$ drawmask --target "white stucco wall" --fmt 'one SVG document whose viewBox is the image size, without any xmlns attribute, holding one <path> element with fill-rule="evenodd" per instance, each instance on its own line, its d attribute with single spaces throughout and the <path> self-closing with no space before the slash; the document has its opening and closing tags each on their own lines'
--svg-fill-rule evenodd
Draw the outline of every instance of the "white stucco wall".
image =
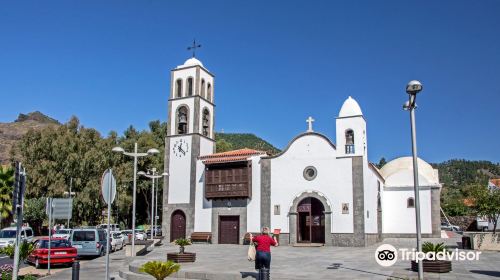
<svg viewBox="0 0 500 280">
<path fill-rule="evenodd" d="M 260 232 L 260 224 L 261 190 L 261 177 L 260 156 L 255 156 L 251 158 L 252 164 L 252 198 L 248 201 L 247 210 L 247 231 L 252 232 Z"/>
<path fill-rule="evenodd" d="M 400 188 L 400 190 L 389 190 L 391 191 L 384 190 L 382 203 L 383 211 L 382 215 L 383 217 L 383 233 L 416 233 L 415 220 L 415 208 L 407 208 L 407 199 L 410 197 L 414 197 L 414 190 Z M 421 233 L 432 233 L 431 214 L 431 190 L 420 190 L 420 199 Z"/>
<path fill-rule="evenodd" d="M 335 233 L 353 233 L 352 201 L 353 197 L 352 190 L 352 160 L 349 158 L 338 158 L 335 149 L 331 146 L 329 142 L 320 136 L 313 134 L 308 134 L 297 139 L 293 142 L 285 153 L 278 157 L 271 159 L 271 225 L 272 229 L 280 228 L 283 233 L 289 233 L 289 224 L 288 215 L 289 209 L 295 197 L 309 190 L 316 191 L 324 194 L 327 198 L 330 204 L 332 211 L 332 226 L 331 231 Z M 308 166 L 314 166 L 317 170 L 317 177 L 311 181 L 306 180 L 303 176 L 303 171 Z M 342 214 L 341 203 L 349 203 L 350 210 L 348 214 Z M 280 205 L 281 211 L 280 215 L 274 215 L 274 205 Z"/>
<path fill-rule="evenodd" d="M 170 138 L 170 149 L 169 172 L 170 176 L 168 177 L 169 183 L 168 201 L 170 204 L 179 203 L 189 203 L 190 191 L 190 184 L 191 158 L 190 154 L 192 150 L 192 140 L 191 136 L 178 136 Z M 176 142 L 180 140 L 180 139 L 185 140 L 189 147 L 189 152 L 185 156 L 179 157 L 173 153 L 173 149 Z"/>
<path fill-rule="evenodd" d="M 211 224 L 212 202 L 206 199 L 204 195 L 204 178 L 205 166 L 201 160 L 197 160 L 196 169 L 196 184 L 195 207 L 195 211 L 194 232 L 211 232 Z M 213 154 L 214 142 L 208 140 L 202 137 L 200 139 L 200 156 L 211 154 Z"/>
</svg>

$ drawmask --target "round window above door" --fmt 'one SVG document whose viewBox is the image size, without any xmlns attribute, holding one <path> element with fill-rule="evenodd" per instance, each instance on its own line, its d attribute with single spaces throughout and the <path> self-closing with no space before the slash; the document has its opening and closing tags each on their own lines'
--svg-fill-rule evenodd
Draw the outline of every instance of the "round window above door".
<svg viewBox="0 0 500 280">
<path fill-rule="evenodd" d="M 311 181 L 315 179 L 317 175 L 317 171 L 315 167 L 313 166 L 309 166 L 305 168 L 303 172 L 303 175 L 306 180 Z"/>
</svg>

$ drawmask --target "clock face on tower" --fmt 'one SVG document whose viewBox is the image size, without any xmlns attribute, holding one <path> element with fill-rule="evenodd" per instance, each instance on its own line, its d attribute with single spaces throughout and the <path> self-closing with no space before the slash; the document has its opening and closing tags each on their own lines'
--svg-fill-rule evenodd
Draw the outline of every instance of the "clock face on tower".
<svg viewBox="0 0 500 280">
<path fill-rule="evenodd" d="M 178 157 L 185 157 L 189 150 L 189 146 L 187 142 L 185 140 L 181 139 L 175 142 L 173 146 L 173 153 Z"/>
</svg>

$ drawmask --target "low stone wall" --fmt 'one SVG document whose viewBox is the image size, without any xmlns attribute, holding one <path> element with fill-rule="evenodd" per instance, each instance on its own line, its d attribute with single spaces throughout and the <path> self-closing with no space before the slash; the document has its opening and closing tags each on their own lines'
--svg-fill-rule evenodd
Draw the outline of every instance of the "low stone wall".
<svg viewBox="0 0 500 280">
<path fill-rule="evenodd" d="M 470 237 L 471 241 L 471 248 L 475 250 L 485 250 L 500 251 L 500 233 L 492 234 L 494 233 L 480 232 L 464 232 L 464 236 L 466 236 Z"/>
</svg>

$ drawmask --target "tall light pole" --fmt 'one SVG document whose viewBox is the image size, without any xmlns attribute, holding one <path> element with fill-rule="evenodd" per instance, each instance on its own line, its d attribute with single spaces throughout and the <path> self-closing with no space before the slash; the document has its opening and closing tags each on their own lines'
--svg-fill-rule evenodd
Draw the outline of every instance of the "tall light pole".
<svg viewBox="0 0 500 280">
<path fill-rule="evenodd" d="M 136 142 L 134 145 L 134 152 L 126 152 L 123 148 L 119 147 L 115 147 L 111 150 L 114 152 L 118 152 L 123 154 L 134 158 L 134 162 L 133 185 L 133 193 L 132 228 L 132 255 L 134 256 L 136 255 L 135 246 L 135 227 L 136 205 L 136 188 L 137 166 L 137 159 L 140 157 L 146 157 L 144 156 L 159 154 L 158 150 L 153 148 L 148 150 L 147 153 L 138 153 L 138 147 Z"/>
<path fill-rule="evenodd" d="M 411 133 L 412 143 L 413 165 L 414 187 L 415 204 L 416 222 L 417 246 L 417 251 L 422 253 L 421 232 L 420 205 L 419 196 L 418 166 L 417 148 L 416 137 L 415 110 L 417 108 L 416 101 L 416 97 L 418 93 L 422 90 L 423 86 L 419 81 L 413 80 L 408 83 L 406 87 L 406 91 L 409 95 L 409 99 L 403 106 L 404 110 L 410 111 Z M 418 276 L 419 280 L 423 280 L 423 266 L 422 261 L 417 260 L 418 268 Z"/>
<path fill-rule="evenodd" d="M 155 235 L 154 233 L 156 229 L 154 222 L 156 219 L 155 208 L 156 210 L 155 201 L 155 179 L 158 179 L 168 175 L 168 173 L 163 173 L 160 175 L 156 175 L 156 168 L 153 168 L 151 173 L 148 169 L 148 173 L 142 172 L 144 171 L 139 171 L 138 174 L 152 179 L 151 203 L 151 215 L 150 213 L 151 220 L 151 240 L 153 240 Z"/>
</svg>

